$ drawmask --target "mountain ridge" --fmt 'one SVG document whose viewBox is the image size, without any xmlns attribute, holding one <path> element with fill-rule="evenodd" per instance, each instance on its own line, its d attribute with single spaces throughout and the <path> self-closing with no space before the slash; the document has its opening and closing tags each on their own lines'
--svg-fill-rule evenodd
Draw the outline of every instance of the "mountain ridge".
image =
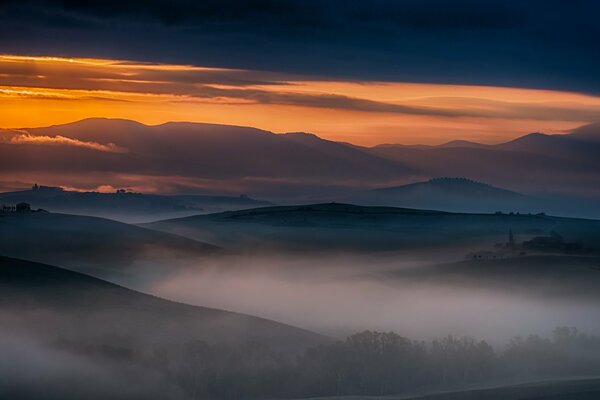
<svg viewBox="0 0 600 400">
<path fill-rule="evenodd" d="M 182 122 L 148 125 L 109 119 L 88 119 L 73 123 L 44 128 L 30 128 L 27 134 L 42 138 L 36 141 L 24 136 L 17 145 L 11 141 L 19 132 L 0 130 L 0 167 L 3 172 L 0 178 L 14 181 L 13 173 L 27 174 L 32 181 L 41 181 L 36 176 L 52 178 L 42 180 L 48 184 L 82 187 L 90 175 L 100 185 L 119 187 L 148 188 L 152 191 L 178 193 L 210 189 L 225 193 L 234 191 L 272 200 L 299 201 L 327 193 L 334 195 L 353 190 L 397 186 L 439 176 L 460 176 L 519 192 L 547 192 L 558 191 L 575 195 L 600 196 L 600 182 L 594 171 L 600 168 L 600 162 L 596 155 L 600 150 L 600 142 L 581 139 L 594 136 L 595 125 L 589 125 L 564 135 L 529 134 L 500 144 L 482 144 L 459 140 L 437 145 L 419 145 L 411 146 L 390 144 L 367 147 L 323 139 L 312 133 L 275 133 L 249 127 Z M 69 182 L 58 182 L 61 176 L 69 176 Z M 74 140 L 57 140 L 58 135 Z"/>
</svg>

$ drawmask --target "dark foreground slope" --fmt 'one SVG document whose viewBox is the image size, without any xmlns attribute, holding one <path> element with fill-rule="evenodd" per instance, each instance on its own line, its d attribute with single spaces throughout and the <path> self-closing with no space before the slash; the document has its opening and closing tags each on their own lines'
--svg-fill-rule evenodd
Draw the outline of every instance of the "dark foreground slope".
<svg viewBox="0 0 600 400">
<path fill-rule="evenodd" d="M 193 340 L 200 340 L 213 344 L 256 342 L 271 348 L 295 352 L 314 344 L 326 342 L 325 338 L 314 333 L 264 319 L 220 310 L 177 303 L 124 288 L 96 278 L 57 267 L 6 257 L 0 257 L 0 307 L 4 316 L 11 315 L 12 327 L 21 326 L 48 340 L 57 339 L 73 340 L 88 343 L 119 345 L 130 347 L 143 352 L 155 347 L 176 347 Z M 113 338 L 115 342 L 107 343 L 108 338 Z M 10 325 L 4 325 L 4 329 L 11 329 Z"/>
<path fill-rule="evenodd" d="M 29 399 L 186 399 L 204 398 L 197 391 L 204 383 L 206 365 L 227 365 L 227 373 L 261 373 L 262 368 L 276 368 L 278 360 L 288 358 L 310 346 L 329 342 L 325 337 L 304 330 L 267 320 L 226 311 L 177 303 L 137 292 L 89 276 L 55 267 L 0 256 L 0 373 L 0 398 Z M 235 382 L 241 389 L 246 381 Z"/>
<path fill-rule="evenodd" d="M 476 389 L 448 391 L 428 394 L 414 395 L 388 396 L 381 397 L 371 396 L 349 396 L 344 398 L 351 400 L 375 400 L 379 398 L 389 400 L 595 400 L 600 398 L 600 378 L 566 378 L 562 379 L 553 379 L 523 384 L 500 386 Z M 312 398 L 318 400 L 333 399 L 333 397 Z"/>
<path fill-rule="evenodd" d="M 183 237 L 147 229 L 102 218 L 50 213 L 19 213 L 0 214 L 0 254 L 8 256 L 59 265 L 81 271 L 106 276 L 111 273 L 126 274 L 127 269 L 145 262 L 154 264 L 157 270 L 163 269 L 160 264 L 165 261 L 180 258 L 206 256 L 219 251 L 216 247 Z"/>
<path fill-rule="evenodd" d="M 150 228 L 177 234 L 231 248 L 260 249 L 299 249 L 324 250 L 383 251 L 437 249 L 479 249 L 492 246 L 497 242 L 505 242 L 510 229 L 520 240 L 557 231 L 568 240 L 581 240 L 584 246 L 596 247 L 600 236 L 600 221 L 562 218 L 543 215 L 521 214 L 469 214 L 387 207 L 370 207 L 345 204 L 330 203 L 298 206 L 269 207 L 168 220 L 142 225 Z"/>
</svg>

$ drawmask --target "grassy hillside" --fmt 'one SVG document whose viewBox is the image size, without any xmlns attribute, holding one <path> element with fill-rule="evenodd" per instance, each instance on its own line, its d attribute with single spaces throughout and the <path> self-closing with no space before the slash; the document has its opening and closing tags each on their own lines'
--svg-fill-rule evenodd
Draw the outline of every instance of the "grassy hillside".
<svg viewBox="0 0 600 400">
<path fill-rule="evenodd" d="M 131 290 L 85 275 L 61 268 L 0 256 L 0 373 L 0 398 L 32 400 L 127 399 L 188 399 L 205 398 L 200 389 L 228 393 L 235 391 L 242 393 L 253 384 L 252 378 L 239 378 L 251 374 L 259 376 L 278 367 L 311 346 L 330 342 L 330 339 L 308 331 L 268 320 L 226 311 L 177 303 Z M 223 382 L 222 373 L 226 373 L 227 379 Z"/>
<path fill-rule="evenodd" d="M 58 264 L 78 270 L 102 274 L 107 272 L 126 273 L 127 268 L 144 261 L 153 262 L 160 270 L 162 261 L 180 258 L 203 256 L 213 254 L 218 251 L 217 247 L 187 238 L 101 218 L 50 213 L 33 213 L 19 214 L 0 214 L 0 255 L 28 259 L 34 261 Z"/>
<path fill-rule="evenodd" d="M 231 248 L 243 248 L 247 249 L 270 248 L 326 250 L 383 251 L 468 247 L 478 248 L 491 246 L 498 242 L 505 242 L 510 228 L 521 240 L 555 230 L 570 240 L 582 240 L 586 246 L 596 246 L 600 237 L 600 221 L 560 218 L 542 215 L 518 214 L 477 214 L 455 213 L 387 207 L 370 207 L 331 203 L 297 206 L 269 207 L 168 220 L 142 225 L 150 228 L 177 234 Z"/>
<path fill-rule="evenodd" d="M 260 318 L 214 309 L 194 306 L 173 302 L 127 289 L 83 274 L 52 266 L 0 256 L 0 308 L 4 329 L 10 330 L 18 326 L 48 341 L 61 339 L 89 344 L 104 344 L 114 346 L 122 346 L 143 352 L 162 347 L 175 348 L 189 341 L 200 340 L 213 344 L 254 342 L 283 351 L 298 351 L 315 344 L 328 342 L 326 338 L 314 333 Z"/>
</svg>

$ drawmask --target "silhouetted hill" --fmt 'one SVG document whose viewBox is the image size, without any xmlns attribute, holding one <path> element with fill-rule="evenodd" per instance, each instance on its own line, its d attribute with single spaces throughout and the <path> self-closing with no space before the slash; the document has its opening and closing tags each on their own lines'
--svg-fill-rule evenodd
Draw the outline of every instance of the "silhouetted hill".
<svg viewBox="0 0 600 400">
<path fill-rule="evenodd" d="M 527 212 L 542 210 L 542 204 L 535 199 L 521 194 L 464 178 L 434 178 L 427 181 L 405 185 L 375 189 L 371 190 L 352 193 L 342 197 L 344 201 L 367 205 L 380 205 L 419 208 L 425 208 L 449 211 L 475 212 L 516 211 Z"/>
<path fill-rule="evenodd" d="M 40 213 L 18 214 L 0 214 L 0 255 L 8 256 L 55 264 L 105 277 L 112 274 L 123 275 L 134 274 L 132 268 L 148 263 L 155 273 L 167 273 L 177 259 L 182 258 L 207 256 L 216 253 L 218 249 L 214 246 L 171 234 L 151 230 L 102 218 L 50 213 Z"/>
<path fill-rule="evenodd" d="M 155 220 L 180 217 L 203 213 L 240 209 L 252 207 L 270 205 L 267 201 L 256 200 L 246 196 L 176 195 L 166 195 L 146 194 L 129 192 L 117 193 L 84 192 L 63 190 L 57 187 L 38 186 L 28 190 L 0 193 L 0 204 L 16 204 L 20 202 L 27 202 L 38 208 L 54 212 L 94 216 L 114 219 L 126 222 L 149 222 Z"/>
<path fill-rule="evenodd" d="M 470 141 L 462 140 L 453 140 L 440 145 L 438 146 L 441 147 L 472 147 L 479 148 L 486 147 L 486 145 Z"/>
<path fill-rule="evenodd" d="M 367 150 L 377 156 L 399 161 L 419 172 L 424 176 L 460 176 L 529 194 L 534 193 L 552 200 L 554 194 L 568 194 L 572 196 L 570 202 L 554 202 L 551 211 L 573 215 L 599 217 L 598 211 L 588 205 L 583 207 L 577 196 L 599 196 L 600 181 L 595 171 L 600 170 L 600 159 L 596 156 L 600 151 L 600 143 L 580 140 L 570 135 L 547 135 L 538 133 L 525 136 L 506 143 L 496 145 L 466 146 L 436 146 L 425 148 L 407 148 L 403 146 L 376 146 Z"/>
<path fill-rule="evenodd" d="M 502 144 L 488 145 L 458 140 L 437 146 L 425 145 L 412 146 L 388 144 L 369 148 L 321 139 L 315 135 L 303 133 L 278 134 L 246 127 L 180 122 L 149 126 L 130 121 L 106 119 L 89 119 L 78 122 L 44 128 L 25 129 L 26 134 L 46 138 L 35 143 L 29 142 L 14 145 L 10 139 L 24 131 L 0 130 L 8 139 L 0 142 L 0 178 L 6 181 L 15 180 L 15 174 L 50 183 L 76 187 L 89 187 L 91 178 L 99 185 L 150 188 L 173 193 L 208 191 L 214 193 L 249 193 L 254 196 L 297 202 L 318 197 L 339 200 L 336 195 L 377 187 L 389 187 L 439 176 L 460 176 L 523 193 L 552 198 L 552 207 L 543 211 L 585 217 L 600 217 L 600 212 L 589 202 L 600 197 L 600 179 L 596 173 L 600 166 L 597 125 L 582 126 L 570 134 L 554 135 L 535 133 Z M 43 145 L 44 141 L 60 136 L 72 140 L 69 145 Z"/>
<path fill-rule="evenodd" d="M 22 144 L 17 147 L 6 143 L 0 143 L 0 166 L 4 172 L 17 171 L 43 171 L 51 164 L 53 173 L 106 174 L 124 173 L 128 176 L 127 182 L 135 182 L 141 186 L 148 186 L 154 181 L 162 187 L 169 186 L 174 189 L 200 186 L 218 190 L 240 187 L 242 192 L 268 192 L 276 183 L 280 186 L 287 184 L 316 187 L 339 181 L 369 180 L 382 181 L 406 176 L 410 171 L 399 162 L 382 159 L 347 145 L 321 139 L 315 136 L 283 135 L 247 127 L 194 123 L 174 122 L 153 126 L 149 126 L 130 121 L 96 118 L 52 127 L 25 129 L 31 135 L 68 137 L 87 144 L 93 143 L 111 147 L 100 151 L 83 146 L 50 146 Z M 0 131 L 3 135 L 14 135 L 15 131 Z M 194 186 L 193 179 L 201 181 Z"/>
<path fill-rule="evenodd" d="M 560 218 L 541 215 L 515 214 L 471 214 L 385 207 L 371 207 L 332 203 L 295 206 L 278 206 L 166 220 L 142 225 L 150 228 L 178 234 L 230 248 L 245 248 L 249 250 L 258 250 L 272 248 L 321 250 L 326 251 L 346 250 L 353 251 L 409 251 L 427 248 L 463 249 L 467 246 L 489 245 L 506 240 L 507 232 L 511 229 L 522 238 L 537 235 L 555 230 L 574 240 L 581 238 L 586 244 L 593 245 L 600 237 L 600 221 Z"/>
<path fill-rule="evenodd" d="M 444 177 L 440 178 L 434 178 L 427 181 L 408 185 L 387 188 L 375 189 L 371 192 L 391 194 L 399 194 L 411 192 L 425 188 L 429 188 L 451 194 L 461 194 L 466 196 L 489 197 L 505 197 L 509 198 L 522 197 L 522 195 L 515 192 L 499 188 L 480 182 L 473 181 L 465 178 L 449 178 Z"/>
<path fill-rule="evenodd" d="M 507 150 L 542 154 L 574 162 L 580 161 L 583 164 L 594 161 L 594 155 L 600 148 L 600 143 L 591 143 L 586 140 L 582 140 L 581 136 L 569 134 L 567 135 L 549 135 L 541 133 L 532 133 L 505 143 L 495 145 L 494 148 Z"/>
<path fill-rule="evenodd" d="M 43 338 L 46 342 L 59 339 L 89 345 L 124 346 L 133 351 L 148 352 L 159 348 L 176 349 L 191 341 L 204 341 L 208 343 L 244 343 L 255 342 L 269 348 L 287 352 L 297 352 L 312 345 L 328 342 L 326 338 L 311 332 L 268 320 L 231 312 L 173 302 L 131 290 L 82 274 L 53 266 L 0 256 L 0 308 L 2 312 L 12 314 L 11 331 L 18 332 L 19 328 L 25 327 L 30 334 Z M 8 320 L 0 319 L 6 329 Z"/>
<path fill-rule="evenodd" d="M 593 123 L 579 127 L 572 131 L 572 132 L 569 136 L 580 140 L 591 141 L 595 142 L 600 141 L 600 123 Z"/>
</svg>

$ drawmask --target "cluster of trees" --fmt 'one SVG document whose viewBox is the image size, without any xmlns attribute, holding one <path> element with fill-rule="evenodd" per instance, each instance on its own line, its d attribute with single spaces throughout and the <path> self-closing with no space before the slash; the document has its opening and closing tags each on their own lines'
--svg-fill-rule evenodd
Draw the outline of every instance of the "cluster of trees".
<svg viewBox="0 0 600 400">
<path fill-rule="evenodd" d="M 174 374 L 183 390 L 193 398 L 220 398 L 227 399 L 261 397 L 282 398 L 342 395 L 378 395 L 397 394 L 419 389 L 498 382 L 509 379 L 533 379 L 557 376 L 596 374 L 600 369 L 600 338 L 583 334 L 572 328 L 557 328 L 550 339 L 534 336 L 513 338 L 504 350 L 498 353 L 485 341 L 449 336 L 430 342 L 412 341 L 397 334 L 368 331 L 356 334 L 342 341 L 309 349 L 306 353 L 292 360 L 272 352 L 256 343 L 234 348 L 217 347 L 198 342 L 187 344 Z"/>
<path fill-rule="evenodd" d="M 190 342 L 174 349 L 158 349 L 148 353 L 107 346 L 77 346 L 69 342 L 62 342 L 61 348 L 87 354 L 97 361 L 125 363 L 148 367 L 164 376 L 167 385 L 191 399 L 299 398 L 307 397 L 366 395 L 373 396 L 399 394 L 426 389 L 473 386 L 478 384 L 499 383 L 515 380 L 542 379 L 555 377 L 596 375 L 600 368 L 600 337 L 582 334 L 574 328 L 555 328 L 551 337 L 530 336 L 513 338 L 502 351 L 495 351 L 488 343 L 470 338 L 449 336 L 429 342 L 410 340 L 392 332 L 386 333 L 367 331 L 350 336 L 345 340 L 308 349 L 305 353 L 293 357 L 276 352 L 264 344 L 248 343 L 239 346 L 211 345 L 201 341 Z"/>
<path fill-rule="evenodd" d="M 349 337 L 346 341 L 327 346 L 311 349 L 298 361 L 297 366 L 305 379 L 303 389 L 310 395 L 382 395 L 402 392 L 420 387 L 427 387 L 460 382 L 478 382 L 491 378 L 495 355 L 492 347 L 484 341 L 479 342 L 469 338 L 457 338 L 450 336 L 428 343 L 411 341 L 394 333 L 383 333 L 367 331 Z"/>
</svg>

